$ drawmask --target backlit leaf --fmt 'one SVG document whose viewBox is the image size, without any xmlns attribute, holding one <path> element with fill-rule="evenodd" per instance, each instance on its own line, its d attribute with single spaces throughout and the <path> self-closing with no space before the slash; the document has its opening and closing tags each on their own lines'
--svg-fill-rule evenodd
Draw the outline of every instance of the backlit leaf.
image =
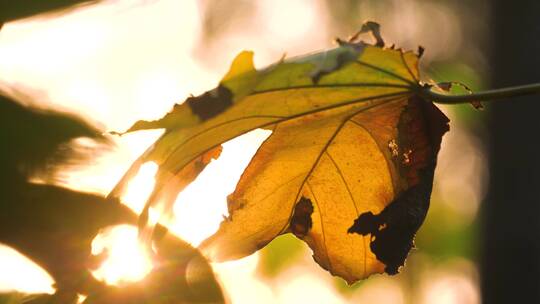
<svg viewBox="0 0 540 304">
<path fill-rule="evenodd" d="M 448 120 L 431 102 L 423 100 L 415 94 L 420 88 L 416 53 L 373 46 L 362 42 L 341 42 L 339 47 L 328 51 L 282 61 L 261 70 L 254 69 L 251 52 L 240 52 L 218 87 L 197 97 L 190 97 L 160 120 L 136 122 L 127 132 L 164 127 L 165 133 L 139 160 L 110 195 L 119 196 L 123 187 L 136 172 L 136 167 L 147 161 L 155 161 L 159 166 L 153 198 L 147 202 L 147 206 L 160 202 L 170 206 L 174 201 L 175 195 L 163 200 L 167 193 L 177 193 L 195 178 L 197 174 L 183 175 L 183 171 L 207 153 L 211 153 L 226 141 L 257 128 L 272 129 L 272 134 L 261 146 L 242 176 L 235 190 L 228 198 L 230 215 L 221 225 L 219 230 L 202 244 L 201 248 L 214 260 L 226 260 L 249 255 L 283 233 L 291 232 L 308 243 L 314 253 L 314 258 L 321 266 L 351 283 L 374 273 L 396 273 L 413 245 L 413 239 L 427 212 L 437 154 L 442 136 L 448 129 Z"/>
</svg>

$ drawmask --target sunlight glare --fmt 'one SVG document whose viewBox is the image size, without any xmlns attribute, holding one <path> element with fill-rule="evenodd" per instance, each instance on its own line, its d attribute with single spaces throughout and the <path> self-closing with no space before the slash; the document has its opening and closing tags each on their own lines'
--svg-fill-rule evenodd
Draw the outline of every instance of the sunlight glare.
<svg viewBox="0 0 540 304">
<path fill-rule="evenodd" d="M 233 192 L 240 176 L 261 143 L 270 135 L 271 131 L 258 129 L 231 140 L 223 144 L 223 151 L 218 160 L 212 161 L 196 180 L 180 193 L 174 205 L 174 212 L 175 218 L 170 225 L 170 229 L 187 241 L 196 246 L 202 241 L 216 231 L 224 216 L 229 215 L 226 206 L 226 196 Z"/>
<path fill-rule="evenodd" d="M 158 118 L 170 110 L 172 101 L 178 101 L 179 96 L 185 96 L 191 93 L 185 90 L 181 80 L 181 75 L 165 67 L 156 67 L 151 69 L 137 80 L 136 90 L 133 94 L 133 105 L 141 110 L 141 119 L 153 120 Z"/>
<path fill-rule="evenodd" d="M 108 151 L 97 156 L 92 162 L 80 167 L 74 167 L 73 170 L 62 172 L 67 182 L 66 186 L 80 190 L 105 194 L 109 192 L 125 173 L 133 161 L 135 161 L 163 132 L 163 130 L 149 130 L 136 132 L 132 134 L 126 134 L 122 136 L 115 136 L 111 138 L 114 140 L 115 145 L 112 151 Z M 137 212 L 135 205 L 140 204 L 141 196 L 146 195 L 134 189 L 127 202 L 124 197 L 124 201 L 133 210 Z M 153 174 L 147 173 L 150 174 L 145 180 L 153 185 Z M 134 206 L 130 201 L 135 199 Z M 143 167 L 148 166 L 144 163 Z"/>
<path fill-rule="evenodd" d="M 92 250 L 93 254 L 98 254 L 105 251 L 106 255 L 106 259 L 93 274 L 98 278 L 104 280 L 109 284 L 120 285 L 127 282 L 131 282 L 140 280 L 150 272 L 152 268 L 152 264 L 151 260 L 139 239 L 137 228 L 132 226 L 122 225 L 108 229 L 96 236 L 92 244 Z M 159 167 L 153 162 L 149 162 L 142 165 L 134 179 L 129 184 L 125 195 L 121 198 L 135 213 L 140 213 L 144 207 L 145 203 L 153 188 L 155 182 L 154 177 Z"/>
<path fill-rule="evenodd" d="M 257 66 L 264 66 L 278 60 L 285 51 L 291 56 L 332 46 L 328 29 L 332 28 L 330 13 L 324 0 L 263 0 L 254 2 L 257 9 L 246 19 L 251 23 L 240 23 L 229 32 L 213 36 L 210 42 L 199 48 L 204 21 L 201 2 L 190 0 L 181 1 L 173 0 L 143 1 L 118 1 L 85 9 L 57 18 L 20 21 L 6 24 L 0 34 L 0 82 L 49 101 L 53 108 L 68 109 L 102 125 L 105 130 L 124 131 L 136 121 L 157 119 L 191 94 L 197 95 L 213 87 L 227 70 L 230 60 L 242 49 L 254 49 Z M 405 303 L 405 290 L 399 280 L 378 275 L 366 281 L 347 300 L 333 286 L 333 278 L 316 264 L 306 249 L 304 265 L 289 268 L 270 280 L 259 277 L 257 270 L 261 257 L 259 252 L 240 260 L 212 265 L 232 303 L 238 304 L 293 303 Z M 223 216 L 227 216 L 226 196 L 232 192 L 243 170 L 270 131 L 256 130 L 224 144 L 224 150 L 219 160 L 211 162 L 195 182 L 188 186 L 177 198 L 170 230 L 195 246 L 217 230 Z M 364 3 L 359 4 L 362 19 L 375 19 L 381 21 L 387 41 L 395 41 L 401 46 L 420 41 L 428 47 L 427 57 L 447 58 L 460 48 L 460 36 L 455 17 L 436 4 L 416 4 L 409 0 L 400 5 L 394 0 L 377 14 L 370 14 Z M 99 234 L 91 245 L 93 254 L 107 251 L 108 257 L 94 275 L 110 284 L 119 284 L 140 280 L 151 271 L 151 260 L 139 243 L 136 227 L 123 225 L 108 229 Z M 164 130 L 144 131 L 113 138 L 117 146 L 115 150 L 97 159 L 95 164 L 67 174 L 69 187 L 107 194 L 132 162 L 162 134 Z M 460 168 L 471 168 L 464 172 L 465 179 L 445 181 L 439 195 L 445 197 L 462 193 L 461 200 L 451 199 L 468 205 L 455 207 L 463 210 L 463 219 L 474 219 L 483 193 L 482 185 L 474 181 L 477 170 L 485 170 L 483 155 L 460 151 L 462 158 L 452 158 L 442 150 L 436 180 L 443 180 L 457 163 L 445 163 L 445 159 L 456 161 Z M 0 291 L 15 290 L 26 292 L 53 292 L 52 279 L 39 267 L 13 250 L 0 247 Z M 450 273 L 446 269 L 435 276 L 427 276 L 420 303 L 456 303 L 479 304 L 479 289 L 473 275 Z M 140 212 L 155 182 L 156 164 L 148 163 L 143 165 L 122 199 L 134 212 Z M 470 141 L 457 138 L 453 146 L 469 147 Z"/>
<path fill-rule="evenodd" d="M 158 167 L 154 162 L 149 162 L 142 165 L 137 174 L 129 183 L 127 188 L 126 193 L 122 198 L 122 201 L 136 213 L 139 214 L 141 213 L 143 209 L 147 199 L 150 195 L 153 189 L 155 182 L 154 177 L 157 171 Z"/>
<path fill-rule="evenodd" d="M 121 285 L 128 282 L 139 281 L 151 271 L 152 265 L 150 258 L 139 241 L 137 229 L 133 226 L 121 225 L 107 230 L 99 234 L 94 240 L 92 244 L 92 254 L 100 254 L 104 249 L 108 257 L 99 268 L 92 273 L 99 279 L 103 280 L 109 284 Z"/>
<path fill-rule="evenodd" d="M 325 31 L 319 25 L 321 15 L 319 11 L 318 1 L 302 0 L 293 1 L 283 0 L 267 0 L 257 2 L 258 6 L 258 11 L 261 16 L 260 20 L 268 32 L 268 36 L 274 37 L 279 39 L 281 43 L 304 43 L 306 37 L 311 37 L 316 32 Z"/>
<path fill-rule="evenodd" d="M 54 293 L 53 285 L 54 281 L 45 271 L 33 262 L 12 248 L 0 244 L 0 292 L 6 292 L 15 291 L 27 293 Z"/>
</svg>

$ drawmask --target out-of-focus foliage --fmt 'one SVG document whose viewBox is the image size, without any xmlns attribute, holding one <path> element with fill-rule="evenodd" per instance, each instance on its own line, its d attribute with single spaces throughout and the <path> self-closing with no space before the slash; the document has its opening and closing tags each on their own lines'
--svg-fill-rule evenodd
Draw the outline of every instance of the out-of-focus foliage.
<svg viewBox="0 0 540 304">
<path fill-rule="evenodd" d="M 185 242 L 169 234 L 163 235 L 167 231 L 161 230 L 154 237 L 157 255 L 155 257 L 158 265 L 142 280 L 120 288 L 111 286 L 90 294 L 83 303 L 90 304 L 125 303 L 156 304 L 181 303 L 224 303 L 224 298 L 221 289 L 214 276 L 212 269 L 204 257 L 194 248 Z"/>
<path fill-rule="evenodd" d="M 0 28 L 3 23 L 17 19 L 28 17 L 57 10 L 65 10 L 65 9 L 78 7 L 99 2 L 99 0 L 49 0 L 45 1 L 37 0 L 17 0 L 19 1 L 2 0 L 0 3 Z"/>
<path fill-rule="evenodd" d="M 69 114 L 57 112 L 45 109 L 33 108 L 28 105 L 24 105 L 12 99 L 0 91 L 0 112 L 2 116 L 0 123 L 0 140 L 6 148 L 0 150 L 0 159 L 3 165 L 1 174 L 4 181 L 8 182 L 13 179 L 27 179 L 38 176 L 44 178 L 51 177 L 58 166 L 67 165 L 74 162 L 79 164 L 91 153 L 84 153 L 84 147 L 71 142 L 78 138 L 89 138 L 94 140 L 93 145 L 97 148 L 92 151 L 97 152 L 107 147 L 108 142 L 98 129 L 79 118 Z M 29 99 L 24 96 L 17 96 L 21 100 Z"/>
<path fill-rule="evenodd" d="M 0 140 L 4 146 L 0 154 L 1 177 L 0 192 L 0 242 L 12 247 L 28 257 L 46 270 L 55 280 L 56 294 L 39 296 L 29 303 L 75 303 L 78 294 L 91 295 L 87 303 L 111 303 L 110 300 L 94 300 L 103 297 L 108 299 L 112 293 L 144 302 L 166 294 L 168 299 L 177 298 L 192 302 L 212 300 L 221 303 L 222 297 L 219 286 L 213 276 L 210 266 L 197 250 L 180 240 L 166 234 L 164 227 L 158 227 L 153 238 L 161 265 L 155 269 L 142 287 L 118 288 L 110 287 L 98 281 L 91 274 L 89 270 L 99 265 L 104 256 L 92 256 L 91 243 L 101 228 L 124 223 L 135 225 L 138 217 L 130 209 L 116 201 L 106 199 L 100 196 L 51 185 L 38 184 L 28 181 L 41 171 L 54 171 L 54 164 L 80 159 L 76 149 L 71 149 L 70 140 L 83 137 L 102 139 L 99 131 L 77 118 L 67 114 L 27 107 L 5 96 L 0 94 Z"/>
<path fill-rule="evenodd" d="M 261 274 L 268 277 L 272 277 L 278 274 L 279 272 L 284 270 L 287 266 L 291 266 L 291 262 L 298 258 L 303 253 L 303 249 L 302 245 L 297 238 L 296 238 L 291 234 L 286 234 L 276 238 L 261 250 L 261 254 L 264 261 L 260 266 L 259 270 Z"/>
</svg>

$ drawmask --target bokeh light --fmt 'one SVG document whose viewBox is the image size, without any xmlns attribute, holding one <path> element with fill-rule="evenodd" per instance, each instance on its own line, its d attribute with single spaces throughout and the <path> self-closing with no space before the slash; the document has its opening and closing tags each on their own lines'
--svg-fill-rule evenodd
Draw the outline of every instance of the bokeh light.
<svg viewBox="0 0 540 304">
<path fill-rule="evenodd" d="M 96 255 L 104 253 L 107 256 L 105 260 L 93 274 L 97 278 L 104 281 L 109 284 L 121 285 L 130 282 L 138 281 L 144 278 L 152 269 L 151 258 L 145 253 L 147 252 L 139 241 L 137 228 L 130 226 L 126 226 L 122 225 L 108 229 L 99 234 L 94 240 L 92 244 L 92 253 Z"/>
</svg>

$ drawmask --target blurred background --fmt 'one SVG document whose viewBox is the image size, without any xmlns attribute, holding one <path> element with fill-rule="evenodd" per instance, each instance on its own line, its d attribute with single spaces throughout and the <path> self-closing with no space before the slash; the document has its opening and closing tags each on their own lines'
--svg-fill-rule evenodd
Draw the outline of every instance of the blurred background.
<svg viewBox="0 0 540 304">
<path fill-rule="evenodd" d="M 245 49 L 254 50 L 256 66 L 263 67 L 278 60 L 285 54 L 290 57 L 334 47 L 334 37 L 345 38 L 357 31 L 364 20 L 379 22 L 387 45 L 416 50 L 419 44 L 427 49 L 421 63 L 422 78 L 427 81 L 460 81 L 475 90 L 539 81 L 540 24 L 537 20 L 540 8 L 536 1 L 523 1 L 519 7 L 503 0 L 436 1 L 410 0 L 256 0 L 157 0 L 111 1 L 40 15 L 5 23 L 0 32 L 0 90 L 24 92 L 31 104 L 76 113 L 110 131 L 123 131 L 138 119 L 152 120 L 160 117 L 191 94 L 196 95 L 215 87 L 237 53 Z M 430 303 L 451 304 L 506 303 L 520 300 L 540 303 L 540 203 L 533 191 L 539 183 L 535 115 L 534 98 L 518 98 L 512 104 L 486 105 L 486 111 L 478 111 L 469 105 L 440 107 L 451 119 L 451 130 L 443 139 L 429 213 L 416 238 L 416 249 L 412 251 L 402 272 L 395 276 L 377 275 L 351 286 L 318 267 L 307 245 L 290 235 L 279 237 L 264 249 L 242 260 L 213 265 L 232 303 Z M 196 182 L 179 195 L 169 227 L 177 234 L 195 245 L 214 232 L 227 211 L 225 197 L 232 191 L 240 175 L 259 145 L 270 134 L 257 130 L 225 144 L 222 157 L 209 165 Z M 116 148 L 101 156 L 91 165 L 63 172 L 56 182 L 74 189 L 107 194 L 132 162 L 159 136 L 161 132 L 139 132 L 115 138 Z M 94 275 L 112 284 L 120 284 L 142 278 L 151 266 L 138 251 L 135 228 L 118 227 L 103 232 L 94 241 L 95 253 L 107 247 L 111 256 Z M 52 280 L 44 271 L 12 249 L 0 247 L 0 291 L 52 292 Z M 140 211 L 153 185 L 154 164 L 145 164 L 123 200 L 135 211 Z"/>
</svg>

